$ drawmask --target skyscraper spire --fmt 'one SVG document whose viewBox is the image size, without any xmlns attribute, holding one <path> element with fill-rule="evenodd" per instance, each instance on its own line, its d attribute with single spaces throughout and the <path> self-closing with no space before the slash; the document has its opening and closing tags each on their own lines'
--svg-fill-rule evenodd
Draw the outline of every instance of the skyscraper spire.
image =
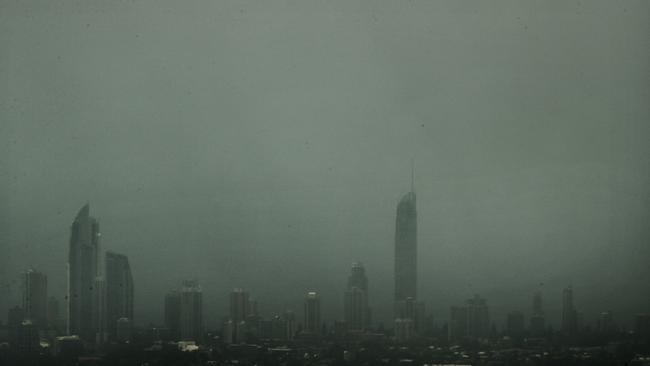
<svg viewBox="0 0 650 366">
<path fill-rule="evenodd" d="M 414 186 L 414 160 L 412 157 L 411 162 L 411 192 L 415 193 Z"/>
</svg>

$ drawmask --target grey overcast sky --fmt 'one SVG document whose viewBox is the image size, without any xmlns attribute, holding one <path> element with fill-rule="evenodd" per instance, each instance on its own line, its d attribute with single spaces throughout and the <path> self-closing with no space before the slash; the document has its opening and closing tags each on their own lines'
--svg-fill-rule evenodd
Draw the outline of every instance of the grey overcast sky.
<svg viewBox="0 0 650 366">
<path fill-rule="evenodd" d="M 185 278 L 197 277 L 203 288 L 207 327 L 214 328 L 227 311 L 227 294 L 232 287 L 245 287 L 257 298 L 265 317 L 292 307 L 302 317 L 302 298 L 308 289 L 322 292 L 325 320 L 342 318 L 342 293 L 351 262 L 359 260 L 366 265 L 375 322 L 389 322 L 392 307 L 395 205 L 410 186 L 410 160 L 414 158 L 419 221 L 419 290 L 438 323 L 446 321 L 450 307 L 477 293 L 487 298 L 495 322 L 500 326 L 507 311 L 519 309 L 530 315 L 532 292 L 543 282 L 545 309 L 552 324 L 559 320 L 562 287 L 573 284 L 577 307 L 589 322 L 602 310 L 613 309 L 617 321 L 630 323 L 635 312 L 650 312 L 650 2 L 642 1 L 20 1 L 0 0 L 0 313 L 20 302 L 20 273 L 31 266 L 49 275 L 50 294 L 63 300 L 70 224 L 79 208 L 89 200 L 92 214 L 100 220 L 103 248 L 129 255 L 136 288 L 136 323 L 162 322 L 163 295 Z"/>
</svg>

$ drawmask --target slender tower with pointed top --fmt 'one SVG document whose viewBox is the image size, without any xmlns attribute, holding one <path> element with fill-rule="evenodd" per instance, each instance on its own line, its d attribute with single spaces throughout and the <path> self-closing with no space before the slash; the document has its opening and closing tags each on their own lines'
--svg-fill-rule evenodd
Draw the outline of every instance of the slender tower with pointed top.
<svg viewBox="0 0 650 366">
<path fill-rule="evenodd" d="M 417 223 L 416 200 L 414 185 L 414 169 L 412 162 L 411 171 L 411 191 L 404 195 L 397 206 L 395 236 L 395 302 L 404 301 L 410 298 L 414 300 L 417 298 Z"/>
<path fill-rule="evenodd" d="M 414 159 L 412 159 L 411 162 L 411 192 L 415 193 L 414 182 Z"/>
</svg>

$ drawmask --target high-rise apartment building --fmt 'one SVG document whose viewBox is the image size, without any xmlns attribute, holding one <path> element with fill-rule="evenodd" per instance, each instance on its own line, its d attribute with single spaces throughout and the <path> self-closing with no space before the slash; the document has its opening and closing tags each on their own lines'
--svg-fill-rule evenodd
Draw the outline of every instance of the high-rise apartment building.
<svg viewBox="0 0 650 366">
<path fill-rule="evenodd" d="M 537 289 L 533 296 L 533 300 L 532 315 L 530 321 L 530 332 L 531 336 L 536 337 L 542 337 L 545 332 L 545 315 L 543 309 L 543 303 L 541 291 Z"/>
<path fill-rule="evenodd" d="M 25 318 L 31 320 L 32 325 L 38 329 L 45 329 L 48 325 L 48 317 L 47 276 L 33 269 L 29 269 L 24 274 L 24 279 L 23 308 L 25 312 Z"/>
<path fill-rule="evenodd" d="M 180 293 L 176 290 L 170 292 L 165 295 L 164 312 L 164 320 L 165 326 L 169 331 L 171 339 L 178 340 L 180 336 L 181 298 Z"/>
<path fill-rule="evenodd" d="M 571 286 L 563 289 L 562 298 L 562 309 L 561 328 L 562 332 L 566 335 L 574 335 L 577 330 L 578 320 L 577 312 L 574 306 L 573 297 L 573 291 Z"/>
<path fill-rule="evenodd" d="M 95 280 L 98 274 L 99 239 L 100 239 L 99 224 L 97 220 L 90 216 L 89 205 L 87 204 L 81 208 L 72 224 L 69 246 L 68 271 L 68 293 L 67 297 L 68 303 L 68 323 L 67 330 L 68 334 L 74 334 L 87 341 L 94 341 L 96 333 L 94 326 Z"/>
<path fill-rule="evenodd" d="M 304 332 L 311 334 L 320 334 L 321 330 L 321 300 L 319 295 L 315 292 L 308 292 L 305 298 L 304 309 Z"/>
<path fill-rule="evenodd" d="M 106 300 L 106 317 L 108 334 L 110 338 L 115 339 L 117 332 L 118 320 L 124 318 L 128 319 L 132 325 L 133 319 L 134 289 L 133 280 L 128 259 L 125 255 L 107 251 L 105 257 Z"/>
<path fill-rule="evenodd" d="M 370 308 L 368 305 L 368 282 L 363 265 L 358 262 L 352 263 L 351 273 L 348 279 L 347 288 L 344 294 L 344 317 L 348 329 L 356 331 L 360 330 L 364 330 L 368 328 L 370 324 Z"/>
<path fill-rule="evenodd" d="M 183 282 L 180 292 L 180 336 L 181 340 L 194 341 L 201 341 L 203 329 L 203 321 L 202 290 L 196 281 L 192 281 L 188 280 Z"/>
</svg>

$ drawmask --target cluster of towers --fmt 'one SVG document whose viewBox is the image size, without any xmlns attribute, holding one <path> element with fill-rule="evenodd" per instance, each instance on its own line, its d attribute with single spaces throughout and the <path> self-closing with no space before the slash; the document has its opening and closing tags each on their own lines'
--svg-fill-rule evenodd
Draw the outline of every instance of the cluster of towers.
<svg viewBox="0 0 650 366">
<path fill-rule="evenodd" d="M 68 282 L 66 315 L 61 316 L 57 299 L 47 297 L 47 276 L 33 269 L 24 273 L 23 307 L 10 310 L 10 323 L 20 324 L 22 329 L 65 328 L 66 334 L 91 343 L 126 340 L 130 338 L 133 321 L 134 286 L 128 259 L 125 255 L 107 251 L 101 261 L 99 222 L 91 214 L 87 203 L 78 213 L 71 227 L 68 264 Z M 397 205 L 395 227 L 394 250 L 394 334 L 397 341 L 406 341 L 417 335 L 424 335 L 429 319 L 425 319 L 425 305 L 417 296 L 417 219 L 416 198 L 412 175 L 411 190 L 403 196 Z M 229 315 L 222 322 L 223 340 L 227 343 L 238 343 L 253 338 L 270 338 L 291 340 L 295 337 L 319 337 L 325 333 L 321 315 L 321 296 L 315 291 L 307 292 L 304 299 L 302 324 L 297 322 L 292 310 L 265 320 L 259 315 L 257 303 L 246 290 L 236 288 L 229 295 Z M 198 341 L 203 338 L 203 291 L 197 280 L 186 280 L 176 289 L 165 295 L 164 327 L 159 329 L 159 337 L 177 340 Z M 343 296 L 343 320 L 335 323 L 335 333 L 348 334 L 367 334 L 371 327 L 372 313 L 369 303 L 369 288 L 364 266 L 360 261 L 352 264 Z M 487 301 L 476 295 L 460 306 L 452 306 L 446 331 L 449 341 L 486 338 L 492 332 Z M 563 334 L 572 335 L 579 329 L 580 317 L 574 305 L 572 287 L 563 289 L 561 329 Z M 547 331 L 541 291 L 534 292 L 528 335 L 542 338 Z M 514 337 L 524 334 L 524 315 L 516 311 L 508 314 L 506 332 Z M 612 312 L 603 312 L 598 321 L 598 327 L 604 329 L 613 327 Z M 638 323 L 648 324 L 647 317 L 643 317 Z M 63 319 L 67 320 L 65 326 L 61 325 Z"/>
<path fill-rule="evenodd" d="M 452 306 L 450 312 L 450 320 L 448 326 L 448 336 L 451 341 L 457 341 L 463 339 L 471 339 L 484 338 L 488 337 L 490 329 L 489 316 L 489 312 L 486 299 L 476 295 L 472 298 L 467 300 L 463 306 Z"/>
<path fill-rule="evenodd" d="M 67 334 L 79 336 L 83 341 L 102 343 L 111 339 L 116 340 L 128 338 L 133 320 L 134 285 L 128 259 L 125 255 L 106 251 L 103 266 L 101 260 L 99 221 L 90 215 L 90 209 L 87 203 L 78 213 L 71 227 L 68 267 L 67 316 Z"/>
<path fill-rule="evenodd" d="M 203 316 L 202 312 L 203 306 L 203 296 L 201 287 L 196 280 L 187 280 L 182 282 L 180 288 L 172 291 L 165 296 L 165 321 L 166 329 L 170 332 L 169 336 L 173 339 L 199 339 L 203 332 Z"/>
<path fill-rule="evenodd" d="M 10 309 L 8 313 L 7 332 L 9 342 L 17 345 L 21 349 L 28 352 L 36 348 L 39 341 L 39 333 L 46 332 L 50 330 L 54 331 L 61 327 L 58 302 L 56 298 L 52 297 L 48 298 L 48 283 L 46 275 L 32 268 L 23 273 L 22 280 L 23 287 L 22 306 L 16 306 Z"/>
<path fill-rule="evenodd" d="M 422 331 L 424 318 L 424 303 L 417 300 L 417 217 L 415 192 L 411 183 L 411 190 L 400 201 L 397 208 L 395 234 L 395 294 L 394 298 L 395 330 L 400 340 L 405 340 Z M 222 325 L 222 335 L 225 343 L 237 343 L 252 337 L 262 336 L 290 340 L 295 336 L 316 337 L 324 333 L 321 317 L 321 295 L 314 291 L 307 292 L 304 299 L 303 312 L 303 322 L 297 327 L 293 311 L 288 311 L 283 314 L 274 316 L 269 320 L 261 319 L 257 309 L 257 302 L 251 298 L 249 292 L 236 287 L 230 294 L 230 313 Z M 185 281 L 181 289 L 168 293 L 165 298 L 165 330 L 172 339 L 191 340 L 200 340 L 202 313 L 201 303 L 202 293 L 197 283 Z M 350 333 L 362 333 L 370 329 L 372 314 L 369 304 L 368 281 L 363 264 L 355 261 L 352 265 L 343 297 L 344 320 L 335 323 L 335 332 Z"/>
<path fill-rule="evenodd" d="M 251 298 L 248 292 L 240 288 L 235 288 L 230 294 L 230 313 L 222 325 L 223 338 L 226 343 L 236 343 L 255 336 L 266 335 L 274 338 L 290 340 L 297 335 L 306 337 L 323 335 L 323 324 L 321 320 L 321 298 L 317 292 L 311 291 L 305 294 L 303 313 L 304 317 L 300 328 L 296 327 L 295 317 L 293 311 L 287 311 L 281 315 L 275 315 L 269 320 L 261 319 L 257 309 L 257 302 Z M 405 339 L 409 338 L 420 329 L 424 311 L 424 304 L 417 300 L 417 224 L 416 199 L 412 184 L 412 190 L 402 198 L 397 209 L 395 236 L 395 316 L 396 333 L 401 330 Z M 165 296 L 165 337 L 184 340 L 197 340 L 201 339 L 202 307 L 202 290 L 195 281 L 185 281 L 179 290 L 173 290 Z M 363 264 L 355 261 L 352 265 L 343 299 L 344 319 L 334 325 L 337 331 L 361 333 L 370 329 L 372 311 L 369 305 L 368 282 Z"/>
<path fill-rule="evenodd" d="M 69 335 L 78 336 L 82 341 L 99 343 L 127 338 L 133 321 L 133 281 L 128 259 L 125 255 L 108 251 L 101 261 L 99 221 L 90 215 L 90 208 L 87 203 L 78 213 L 71 227 L 67 273 L 67 306 L 65 331 Z M 394 301 L 395 329 L 401 338 L 407 339 L 421 330 L 425 304 L 417 299 L 417 224 L 416 197 L 412 182 L 410 191 L 400 201 L 397 207 L 395 233 L 395 288 Z M 171 338 L 194 340 L 200 339 L 203 332 L 202 290 L 196 281 L 183 281 L 180 287 L 165 296 L 165 328 Z M 343 297 L 344 319 L 336 326 L 348 332 L 364 332 L 370 328 L 371 318 L 371 309 L 369 305 L 368 284 L 364 266 L 357 261 L 352 266 Z M 224 323 L 224 338 L 233 342 L 264 328 L 264 321 L 259 316 L 256 303 L 243 289 L 235 289 L 230 295 L 230 316 Z M 320 294 L 308 291 L 304 301 L 304 319 L 301 330 L 296 329 L 294 314 L 290 312 L 274 317 L 271 325 L 265 325 L 289 340 L 297 333 L 314 335 L 322 333 L 321 308 Z M 43 324 L 47 312 L 46 297 L 46 277 L 33 270 L 26 274 L 25 310 L 28 318 Z M 50 308 L 58 308 L 53 301 Z"/>
<path fill-rule="evenodd" d="M 16 306 L 9 311 L 8 322 L 10 343 L 19 344 L 21 349 L 38 348 L 39 339 L 44 337 L 77 344 L 81 342 L 102 344 L 107 341 L 128 340 L 131 336 L 133 318 L 134 286 L 128 258 L 124 255 L 109 251 L 105 252 L 102 260 L 100 245 L 100 234 L 98 221 L 90 215 L 89 205 L 85 204 L 78 213 L 71 226 L 67 272 L 67 289 L 65 297 L 66 306 L 62 310 L 56 297 L 48 297 L 48 286 L 47 275 L 32 268 L 26 271 L 23 276 L 23 307 Z M 67 336 L 55 337 L 62 334 Z"/>
<path fill-rule="evenodd" d="M 222 323 L 222 335 L 225 343 L 237 343 L 264 335 L 269 338 L 273 338 L 291 340 L 296 333 L 294 316 L 292 311 L 285 312 L 282 316 L 278 315 L 269 320 L 262 319 L 258 314 L 257 303 L 248 292 L 240 288 L 235 288 L 229 295 L 229 315 Z M 165 297 L 165 327 L 158 330 L 157 338 L 187 341 L 201 341 L 203 336 L 203 320 L 202 289 L 195 280 L 184 281 L 179 289 L 169 292 Z M 320 322 L 320 317 L 319 301 L 310 306 L 317 306 L 315 310 L 311 309 L 309 315 L 311 322 L 306 323 L 307 328 L 315 330 Z M 314 294 L 318 301 L 318 296 Z"/>
</svg>

